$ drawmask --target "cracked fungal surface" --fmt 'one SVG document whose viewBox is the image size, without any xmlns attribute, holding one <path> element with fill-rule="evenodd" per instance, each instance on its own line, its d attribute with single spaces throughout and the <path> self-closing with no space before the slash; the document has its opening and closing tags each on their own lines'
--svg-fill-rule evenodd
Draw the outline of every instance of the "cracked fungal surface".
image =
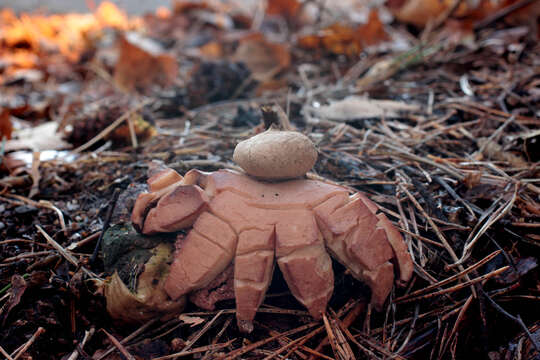
<svg viewBox="0 0 540 360">
<path fill-rule="evenodd" d="M 334 277 L 331 262 L 332 257 L 347 267 L 357 279 L 366 283 L 372 290 L 372 304 L 380 310 L 392 288 L 395 279 L 399 285 L 405 284 L 412 275 L 413 265 L 405 243 L 399 232 L 373 202 L 360 193 L 349 196 L 347 189 L 315 180 L 300 179 L 271 183 L 256 180 L 240 173 L 224 170 L 208 173 L 192 170 L 183 177 L 171 169 L 166 169 L 148 179 L 150 192 L 139 195 L 132 214 L 133 225 L 144 234 L 152 234 L 190 229 L 186 237 L 179 241 L 164 289 L 172 299 L 178 299 L 206 286 L 233 263 L 234 290 L 239 328 L 245 331 L 252 330 L 252 322 L 269 286 L 276 261 L 294 297 L 304 305 L 315 319 L 320 319 L 333 292 Z"/>
</svg>

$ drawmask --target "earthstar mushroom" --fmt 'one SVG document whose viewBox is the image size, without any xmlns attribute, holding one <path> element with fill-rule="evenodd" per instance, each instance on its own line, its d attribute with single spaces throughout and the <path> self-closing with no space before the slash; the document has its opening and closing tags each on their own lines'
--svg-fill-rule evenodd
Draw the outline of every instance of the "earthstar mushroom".
<svg viewBox="0 0 540 360">
<path fill-rule="evenodd" d="M 248 174 L 227 170 L 206 173 L 195 169 L 188 171 L 183 177 L 171 169 L 166 169 L 148 179 L 150 193 L 140 193 L 133 210 L 132 219 L 134 227 L 144 234 L 156 234 L 188 230 L 186 237 L 180 237 L 163 289 L 173 301 L 179 301 L 192 293 L 205 288 L 226 269 L 233 265 L 233 283 L 238 325 L 241 330 L 248 332 L 253 328 L 253 320 L 270 284 L 276 261 L 294 297 L 305 306 L 315 319 L 320 319 L 333 292 L 334 280 L 331 257 L 343 264 L 355 278 L 367 284 L 372 290 L 371 302 L 376 309 L 381 309 L 395 282 L 402 286 L 412 277 L 413 265 L 405 243 L 399 232 L 373 202 L 360 192 L 350 195 L 346 188 L 324 182 L 302 178 L 316 160 L 316 151 L 307 137 L 271 130 L 239 144 L 234 157 Z M 269 153 L 307 159 L 304 167 L 295 169 L 294 163 L 266 157 Z M 306 151 L 291 153 L 283 143 L 272 144 L 268 137 L 295 144 Z M 288 166 L 275 167 L 280 162 Z"/>
</svg>

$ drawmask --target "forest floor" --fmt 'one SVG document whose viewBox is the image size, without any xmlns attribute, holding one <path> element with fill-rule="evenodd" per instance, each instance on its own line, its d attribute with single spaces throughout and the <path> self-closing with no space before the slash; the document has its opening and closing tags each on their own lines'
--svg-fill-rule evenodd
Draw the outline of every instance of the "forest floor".
<svg viewBox="0 0 540 360">
<path fill-rule="evenodd" d="M 5 359 L 171 359 L 175 358 L 232 359 L 443 359 L 486 358 L 493 359 L 540 359 L 540 283 L 538 261 L 540 254 L 540 50 L 537 1 L 509 1 L 499 8 L 466 12 L 449 8 L 426 25 L 427 14 L 417 13 L 415 24 L 395 20 L 387 8 L 370 9 L 351 0 L 331 7 L 281 0 L 250 8 L 230 2 L 177 2 L 173 10 L 162 9 L 141 17 L 129 17 L 108 3 L 90 14 L 15 14 L 7 8 L 0 11 L 0 206 L 0 351 Z M 261 130 L 261 105 L 278 103 L 285 110 L 293 126 L 314 140 L 320 155 L 311 175 L 363 191 L 383 208 L 392 222 L 399 227 L 415 262 L 414 278 L 403 288 L 396 287 L 380 313 L 369 306 L 370 291 L 335 263 L 336 285 L 324 321 L 315 322 L 288 290 L 278 270 L 250 334 L 239 332 L 235 320 L 234 300 L 220 301 L 212 312 L 189 303 L 181 316 L 151 319 L 135 325 L 115 321 L 107 313 L 103 287 L 111 273 L 105 266 L 98 242 L 104 229 L 128 220 L 132 205 L 156 162 L 183 173 L 192 168 L 208 171 L 235 167 L 231 157 L 236 144 Z"/>
</svg>

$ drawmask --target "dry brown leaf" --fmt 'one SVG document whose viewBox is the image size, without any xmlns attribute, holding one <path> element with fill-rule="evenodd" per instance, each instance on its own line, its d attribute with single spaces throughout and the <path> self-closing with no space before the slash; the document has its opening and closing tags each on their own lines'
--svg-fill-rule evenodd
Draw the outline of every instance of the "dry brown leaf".
<svg viewBox="0 0 540 360">
<path fill-rule="evenodd" d="M 298 13 L 301 8 L 301 3 L 297 0 L 273 0 L 268 2 L 266 10 L 266 13 L 270 15 L 281 15 L 289 19 L 294 18 Z"/>
<path fill-rule="evenodd" d="M 200 55 L 203 57 L 217 59 L 223 57 L 223 50 L 222 46 L 219 42 L 215 41 L 212 41 L 207 43 L 199 48 Z"/>
<path fill-rule="evenodd" d="M 254 79 L 263 83 L 270 80 L 281 71 L 289 67 L 291 63 L 291 57 L 288 49 L 285 45 L 268 41 L 262 34 L 258 33 L 249 36 L 241 40 L 239 45 L 233 57 L 234 61 L 243 62 L 250 70 Z"/>
<path fill-rule="evenodd" d="M 12 139 L 6 142 L 5 150 L 8 151 L 25 150 L 29 149 L 34 151 L 53 150 L 68 149 L 66 148 L 72 147 L 62 139 L 63 134 L 57 131 L 58 126 L 57 123 L 51 121 L 31 128 L 20 130 L 15 133 L 16 139 Z"/>
<path fill-rule="evenodd" d="M 10 111 L 7 109 L 0 109 L 0 139 L 1 141 L 4 137 L 7 139 L 11 139 L 12 132 L 13 128 L 10 118 Z"/>
<path fill-rule="evenodd" d="M 175 58 L 164 52 L 159 44 L 147 38 L 142 37 L 135 33 L 129 33 L 119 39 L 119 57 L 114 70 L 114 79 L 117 85 L 128 91 L 137 90 L 135 89 L 143 90 L 149 86 L 157 84 L 165 87 L 174 83 L 178 72 L 178 66 Z"/>
<path fill-rule="evenodd" d="M 186 324 L 189 324 L 191 328 L 205 322 L 206 320 L 200 317 L 189 316 L 184 314 L 182 314 L 179 316 L 179 320 Z"/>
<path fill-rule="evenodd" d="M 350 96 L 342 100 L 332 102 L 328 105 L 310 109 L 317 115 L 329 119 L 341 121 L 379 117 L 397 117 L 400 113 L 407 112 L 412 112 L 420 110 L 419 106 L 391 100 L 376 100 L 358 96 Z"/>
<path fill-rule="evenodd" d="M 8 316 L 11 311 L 20 301 L 27 287 L 27 284 L 25 280 L 22 276 L 16 274 L 12 276 L 11 281 L 11 286 L 10 295 L 8 299 L 2 308 L 2 313 L 0 314 L 1 318 L 1 325 L 4 326 Z"/>
<path fill-rule="evenodd" d="M 202 10 L 213 9 L 213 7 L 208 1 L 194 0 L 175 0 L 173 3 L 174 14 L 183 14 L 195 10 Z"/>
<path fill-rule="evenodd" d="M 442 15 L 453 6 L 455 0 L 389 0 L 386 4 L 394 16 L 400 21 L 422 27 L 431 21 Z M 491 15 L 497 11 L 518 1 L 519 0 L 505 0 L 501 1 L 483 0 L 468 0 L 461 2 L 453 15 L 465 21 L 466 26 L 468 21 L 477 21 L 485 18 Z M 527 24 L 528 25 L 535 23 L 540 16 L 540 2 L 537 1 L 509 14 L 506 18 L 509 22 L 515 25 Z"/>
<path fill-rule="evenodd" d="M 105 283 L 104 292 L 107 302 L 107 310 L 112 317 L 116 319 L 120 319 L 132 323 L 143 322 L 156 317 L 165 316 L 179 313 L 185 307 L 185 298 L 183 297 L 173 301 L 168 296 L 163 289 L 163 285 L 168 273 L 168 267 L 167 262 L 170 261 L 172 254 L 172 246 L 164 243 L 155 247 L 152 251 L 153 254 L 145 264 L 143 273 L 139 274 L 136 291 L 132 292 L 121 279 L 117 272 Z"/>
<path fill-rule="evenodd" d="M 329 27 L 324 29 L 318 34 L 304 36 L 299 38 L 298 45 L 304 48 L 313 50 L 322 49 L 331 53 L 339 55 L 347 55 L 349 56 L 358 55 L 365 46 L 373 45 L 388 39 L 388 35 L 384 29 L 384 25 L 380 20 L 377 11 L 371 11 L 367 23 L 357 26 L 336 23 Z"/>
</svg>

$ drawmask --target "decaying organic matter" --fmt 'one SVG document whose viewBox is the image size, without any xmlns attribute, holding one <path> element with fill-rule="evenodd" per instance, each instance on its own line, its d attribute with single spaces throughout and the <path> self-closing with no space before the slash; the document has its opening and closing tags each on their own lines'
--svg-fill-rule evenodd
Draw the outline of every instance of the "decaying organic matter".
<svg viewBox="0 0 540 360">
<path fill-rule="evenodd" d="M 174 247 L 172 242 L 163 237 L 151 237 L 143 236 L 134 231 L 132 227 L 119 224 L 112 227 L 107 231 L 103 244 L 104 262 L 106 269 L 113 274 L 104 287 L 104 293 L 107 299 L 107 311 L 115 318 L 129 323 L 144 321 L 162 316 L 167 316 L 183 310 L 186 299 L 170 300 L 163 288 L 163 285 L 169 270 L 168 264 L 172 261 Z"/>
<path fill-rule="evenodd" d="M 394 271 L 398 272 L 396 283 L 402 285 L 410 279 L 413 268 L 411 259 L 401 235 L 374 203 L 359 192 L 350 197 L 345 188 L 319 181 L 300 179 L 271 183 L 258 181 L 243 174 L 227 170 L 206 173 L 193 169 L 182 177 L 171 169 L 165 169 L 148 180 L 150 192 L 139 195 L 133 210 L 132 219 L 134 226 L 145 235 L 191 228 L 186 238 L 177 242 L 177 248 L 164 289 L 172 299 L 176 300 L 206 286 L 234 260 L 234 287 L 239 327 L 246 332 L 252 330 L 252 322 L 271 281 L 275 259 L 292 293 L 309 311 L 314 318 L 320 319 L 333 292 L 334 277 L 329 254 L 349 269 L 353 276 L 369 285 L 372 291 L 372 303 L 378 310 L 382 307 L 394 283 Z"/>
</svg>

